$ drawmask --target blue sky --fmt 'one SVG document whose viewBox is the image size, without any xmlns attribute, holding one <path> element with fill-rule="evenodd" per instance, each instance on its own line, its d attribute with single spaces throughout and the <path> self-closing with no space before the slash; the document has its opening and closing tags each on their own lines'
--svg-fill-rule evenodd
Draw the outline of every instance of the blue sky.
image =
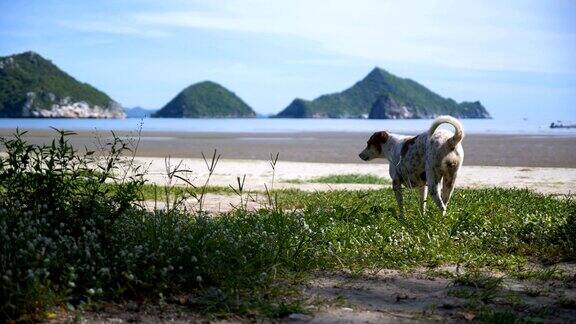
<svg viewBox="0 0 576 324">
<path fill-rule="evenodd" d="M 334 1 L 289 0 L 275 1 L 246 0 L 200 1 L 167 0 L 161 1 L 134 0 L 68 1 L 20 1 L 0 0 L 0 56 L 32 50 L 51 60 L 71 75 L 104 91 L 125 106 L 161 107 L 186 86 L 204 80 L 213 80 L 229 88 L 260 113 L 277 113 L 296 97 L 312 99 L 322 94 L 343 90 L 362 78 L 376 65 L 397 75 L 414 79 L 441 95 L 458 100 L 480 100 L 497 119 L 531 118 L 576 119 L 576 0 L 535 1 L 396 1 L 374 0 Z"/>
</svg>

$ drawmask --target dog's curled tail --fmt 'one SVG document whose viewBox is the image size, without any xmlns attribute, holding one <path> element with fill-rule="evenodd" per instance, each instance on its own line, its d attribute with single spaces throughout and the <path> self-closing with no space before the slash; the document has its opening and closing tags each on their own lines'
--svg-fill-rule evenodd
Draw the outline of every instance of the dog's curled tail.
<svg viewBox="0 0 576 324">
<path fill-rule="evenodd" d="M 444 123 L 448 123 L 455 127 L 455 133 L 453 137 L 448 140 L 449 145 L 453 148 L 461 141 L 464 136 L 464 133 L 462 125 L 456 118 L 449 116 L 440 116 L 435 119 L 428 131 L 428 136 L 429 138 L 433 135 L 435 131 L 440 125 Z"/>
</svg>

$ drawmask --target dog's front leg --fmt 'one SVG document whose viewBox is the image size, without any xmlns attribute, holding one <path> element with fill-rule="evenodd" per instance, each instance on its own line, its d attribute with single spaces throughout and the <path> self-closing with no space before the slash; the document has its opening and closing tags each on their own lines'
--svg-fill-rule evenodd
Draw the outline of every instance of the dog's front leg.
<svg viewBox="0 0 576 324">
<path fill-rule="evenodd" d="M 398 179 L 394 179 L 392 185 L 400 212 L 401 215 L 403 215 L 403 199 L 402 192 L 401 181 Z"/>
<path fill-rule="evenodd" d="M 421 214 L 424 214 L 426 211 L 426 203 L 428 191 L 426 185 L 424 185 L 424 186 L 420 188 L 420 198 L 419 196 L 420 210 Z"/>
</svg>

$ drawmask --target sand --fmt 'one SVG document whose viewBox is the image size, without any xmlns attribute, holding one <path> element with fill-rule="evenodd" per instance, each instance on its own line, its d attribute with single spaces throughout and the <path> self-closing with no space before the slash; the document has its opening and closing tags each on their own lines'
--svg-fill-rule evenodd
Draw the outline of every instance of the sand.
<svg viewBox="0 0 576 324">
<path fill-rule="evenodd" d="M 169 156 L 183 158 L 201 158 L 201 152 L 209 153 L 216 149 L 227 159 L 267 160 L 270 154 L 280 152 L 280 161 L 342 163 L 357 163 L 361 162 L 357 155 L 363 149 L 370 134 L 350 132 L 253 133 L 214 133 L 152 132 L 144 131 L 141 135 L 138 150 L 138 156 L 162 157 Z M 576 136 L 547 135 L 543 136 L 521 135 L 482 135 L 470 134 L 465 137 L 463 144 L 465 152 L 465 166 L 504 166 L 576 168 Z M 85 147 L 94 148 L 97 136 L 101 137 L 104 143 L 110 132 L 90 132 L 82 131 L 70 138 L 72 144 L 81 149 Z M 55 132 L 36 130 L 32 130 L 25 137 L 33 143 L 45 143 L 53 138 Z M 125 132 L 117 132 L 123 138 L 134 138 L 138 134 Z M 0 137 L 9 136 L 14 130 L 0 129 Z"/>
<path fill-rule="evenodd" d="M 526 188 L 540 193 L 562 195 L 574 195 L 576 191 L 576 168 L 509 167 L 487 166 L 470 166 L 464 165 L 460 171 L 457 182 L 457 187 L 480 188 L 496 187 L 515 188 Z M 297 188 L 306 190 L 348 189 L 353 190 L 362 189 L 381 188 L 383 185 L 349 184 L 293 183 L 288 181 L 295 180 L 305 181 L 318 177 L 337 174 L 350 174 L 350 173 L 375 175 L 389 179 L 387 164 L 360 163 L 322 163 L 279 161 L 276 166 L 275 181 L 275 188 Z M 271 185 L 272 169 L 268 161 L 241 160 L 221 159 L 218 164 L 210 182 L 211 185 L 223 186 L 234 185 L 237 177 L 242 177 L 246 175 L 245 185 L 246 189 L 257 190 L 264 190 L 264 184 Z M 167 184 L 165 159 L 152 157 L 137 157 L 135 161 L 148 169 L 147 180 L 153 183 L 162 184 Z M 170 163 L 174 166 L 182 161 L 181 168 L 191 170 L 190 179 L 195 185 L 201 185 L 206 178 L 208 173 L 205 163 L 202 159 L 185 159 L 171 158 Z"/>
</svg>

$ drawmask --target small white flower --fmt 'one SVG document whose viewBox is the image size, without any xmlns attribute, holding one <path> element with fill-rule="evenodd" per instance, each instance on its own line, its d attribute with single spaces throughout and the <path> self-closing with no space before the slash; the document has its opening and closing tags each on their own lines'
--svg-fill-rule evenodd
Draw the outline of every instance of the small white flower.
<svg viewBox="0 0 576 324">
<path fill-rule="evenodd" d="M 202 278 L 199 274 L 197 277 L 196 275 L 196 281 L 198 282 L 202 282 Z"/>
<path fill-rule="evenodd" d="M 95 294 L 95 290 L 92 288 L 91 288 L 87 290 L 88 294 L 92 295 Z"/>
<path fill-rule="evenodd" d="M 73 288 L 76 287 L 75 283 L 71 281 L 68 283 L 69 286 Z"/>
</svg>

